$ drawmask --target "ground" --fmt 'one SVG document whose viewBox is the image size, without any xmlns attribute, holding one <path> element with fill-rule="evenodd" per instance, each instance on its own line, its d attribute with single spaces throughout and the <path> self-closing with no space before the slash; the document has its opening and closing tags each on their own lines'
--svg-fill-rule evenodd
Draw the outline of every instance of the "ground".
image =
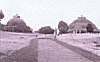
<svg viewBox="0 0 100 62">
<path fill-rule="evenodd" d="M 33 34 L 26 33 L 28 34 L 22 33 L 17 33 L 5 32 L 1 32 L 0 30 L 0 61 L 3 62 L 38 62 L 36 61 L 41 62 L 94 62 L 84 57 L 79 54 L 78 54 L 67 48 L 58 43 L 54 40 L 51 39 L 54 39 L 55 35 L 47 35 L 45 36 L 44 34 L 40 34 L 32 33 Z M 90 45 L 96 45 L 98 44 L 99 46 L 100 38 L 100 34 L 65 34 L 63 35 L 57 36 L 57 39 L 61 41 L 61 42 L 68 43 L 68 44 L 80 47 L 80 46 L 84 46 L 84 49 L 92 51 L 97 53 L 98 56 L 100 52 L 99 47 L 100 46 L 96 47 L 96 50 L 91 48 L 93 48 L 95 47 Z M 38 37 L 35 36 L 38 35 Z M 90 46 L 90 50 L 89 48 Z"/>
<path fill-rule="evenodd" d="M 92 61 L 91 61 L 86 58 L 85 58 L 82 56 L 68 49 L 63 46 L 60 45 L 54 41 L 53 41 L 49 39 L 39 39 L 38 44 L 38 62 L 94 62 Z"/>
<path fill-rule="evenodd" d="M 28 45 L 29 45 L 30 40 L 36 37 L 32 34 L 16 33 L 6 32 L 0 32 L 0 52 L 2 52 L 6 54 L 10 53 L 12 51 L 13 53 L 14 50 L 18 50 Z"/>
<path fill-rule="evenodd" d="M 58 36 L 57 35 L 57 39 L 58 39 L 63 42 L 67 43 L 71 45 L 79 47 L 86 50 L 90 51 L 95 54 L 99 56 L 100 56 L 100 34 L 93 34 L 87 33 L 85 34 L 65 34 Z"/>
</svg>

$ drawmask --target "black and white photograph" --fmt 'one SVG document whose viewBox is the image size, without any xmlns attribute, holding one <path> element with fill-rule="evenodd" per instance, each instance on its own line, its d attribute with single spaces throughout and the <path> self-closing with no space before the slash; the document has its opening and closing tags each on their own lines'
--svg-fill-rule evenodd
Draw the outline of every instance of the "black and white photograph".
<svg viewBox="0 0 100 62">
<path fill-rule="evenodd" d="M 100 62 L 100 0 L 0 0 L 0 62 Z"/>
</svg>

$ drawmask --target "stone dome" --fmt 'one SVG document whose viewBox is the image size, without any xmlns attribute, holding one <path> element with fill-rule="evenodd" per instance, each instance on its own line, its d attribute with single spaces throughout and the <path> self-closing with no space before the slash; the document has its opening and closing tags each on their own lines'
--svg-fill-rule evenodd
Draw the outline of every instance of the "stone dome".
<svg viewBox="0 0 100 62">
<path fill-rule="evenodd" d="M 98 31 L 97 27 L 90 21 L 85 18 L 87 17 L 80 16 L 82 17 L 78 17 L 78 19 L 77 19 L 70 24 L 69 27 L 68 32 L 72 32 L 76 31 L 79 32 L 80 31 L 87 32 L 86 28 L 87 24 L 91 24 L 93 28 L 93 31 Z"/>
<path fill-rule="evenodd" d="M 17 15 L 13 16 L 13 18 L 8 21 L 6 25 L 9 26 L 26 26 L 26 23 L 24 22 L 25 21 L 19 18 L 21 17 L 16 14 Z"/>
<path fill-rule="evenodd" d="M 16 15 L 14 16 L 13 17 L 13 18 L 9 20 L 4 28 L 4 31 L 15 32 L 30 33 L 32 33 L 32 29 L 28 26 L 26 24 L 21 18 L 20 20 L 20 16 Z"/>
</svg>

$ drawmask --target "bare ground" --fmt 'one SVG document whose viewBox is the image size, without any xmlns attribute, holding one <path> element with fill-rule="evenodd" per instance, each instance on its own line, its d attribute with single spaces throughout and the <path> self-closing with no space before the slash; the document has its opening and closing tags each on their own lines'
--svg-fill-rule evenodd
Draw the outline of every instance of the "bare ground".
<svg viewBox="0 0 100 62">
<path fill-rule="evenodd" d="M 31 39 L 30 45 L 27 46 L 19 50 L 17 50 L 10 55 L 11 56 L 6 57 L 1 60 L 0 61 L 1 62 L 38 62 L 38 39 L 33 39 L 32 41 Z"/>
</svg>

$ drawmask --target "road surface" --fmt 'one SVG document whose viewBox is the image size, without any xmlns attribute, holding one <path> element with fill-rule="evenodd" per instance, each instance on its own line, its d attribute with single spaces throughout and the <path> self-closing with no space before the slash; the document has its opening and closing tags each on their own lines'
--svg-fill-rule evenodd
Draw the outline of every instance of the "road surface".
<svg viewBox="0 0 100 62">
<path fill-rule="evenodd" d="M 39 39 L 38 42 L 38 62 L 93 62 L 84 57 L 70 50 L 65 47 L 60 45 L 54 41 L 53 41 L 49 39 Z"/>
</svg>

